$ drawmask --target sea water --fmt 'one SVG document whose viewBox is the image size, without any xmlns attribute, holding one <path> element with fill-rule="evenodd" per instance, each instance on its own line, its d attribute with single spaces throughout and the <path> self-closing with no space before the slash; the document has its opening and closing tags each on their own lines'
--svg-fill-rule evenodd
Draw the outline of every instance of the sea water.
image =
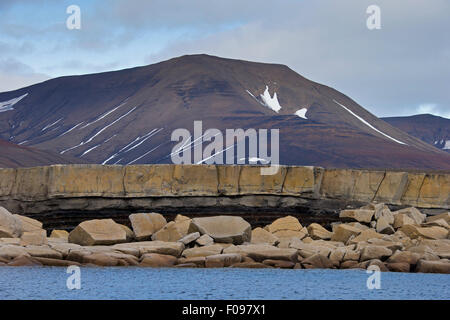
<svg viewBox="0 0 450 320">
<path fill-rule="evenodd" d="M 0 267 L 0 299 L 140 299 L 175 300 L 184 299 L 188 300 L 229 299 L 233 300 L 286 299 L 292 300 L 303 299 L 450 299 L 450 275 L 411 273 L 380 273 L 379 289 L 367 285 L 369 278 L 374 274 L 361 270 L 319 270 L 253 269 L 195 269 L 116 267 L 100 268 L 80 267 L 80 290 L 68 290 L 67 280 L 71 275 L 66 268 L 56 267 Z"/>
</svg>

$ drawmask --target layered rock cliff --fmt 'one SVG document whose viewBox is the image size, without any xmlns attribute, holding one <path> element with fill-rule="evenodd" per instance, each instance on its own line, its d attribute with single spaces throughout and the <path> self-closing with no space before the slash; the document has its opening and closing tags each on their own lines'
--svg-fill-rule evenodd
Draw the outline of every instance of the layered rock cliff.
<svg viewBox="0 0 450 320">
<path fill-rule="evenodd" d="M 76 223 L 86 218 L 111 217 L 119 220 L 133 212 L 146 211 L 158 211 L 170 216 L 179 213 L 203 215 L 225 213 L 246 216 L 256 224 L 266 223 L 281 213 L 289 212 L 311 219 L 331 221 L 340 209 L 372 202 L 383 202 L 392 206 L 413 206 L 424 209 L 450 209 L 450 174 L 435 172 L 414 172 L 336 169 L 325 169 L 318 167 L 281 166 L 277 174 L 269 176 L 260 175 L 260 166 L 190 165 L 144 165 L 128 166 L 82 165 L 54 165 L 56 166 L 10 169 L 0 169 L 0 205 L 18 213 L 39 218 L 47 225 L 71 228 Z"/>
</svg>

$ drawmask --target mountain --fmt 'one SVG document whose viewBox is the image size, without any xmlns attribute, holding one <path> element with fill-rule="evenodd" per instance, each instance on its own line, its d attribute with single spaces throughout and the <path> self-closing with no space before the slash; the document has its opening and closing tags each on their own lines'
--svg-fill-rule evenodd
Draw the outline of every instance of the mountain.
<svg viewBox="0 0 450 320">
<path fill-rule="evenodd" d="M 381 118 L 385 121 L 395 127 L 436 147 L 450 153 L 450 119 L 445 118 L 428 114 L 400 117 L 393 117 Z"/>
<path fill-rule="evenodd" d="M 280 129 L 280 164 L 312 165 L 328 167 L 437 169 L 450 171 L 450 155 L 382 121 L 345 95 L 329 87 L 308 80 L 286 66 L 228 59 L 205 55 L 188 55 L 146 66 L 111 72 L 58 78 L 0 95 L 0 138 L 78 158 L 87 162 L 112 164 L 171 163 L 170 153 L 177 142 L 171 142 L 171 133 L 178 128 L 187 128 L 192 134 L 194 120 L 203 120 L 203 129 L 216 128 L 225 133 L 225 129 Z"/>
<path fill-rule="evenodd" d="M 29 167 L 55 164 L 86 163 L 86 162 L 80 160 L 50 152 L 27 147 L 20 146 L 0 139 L 0 168 Z"/>
</svg>

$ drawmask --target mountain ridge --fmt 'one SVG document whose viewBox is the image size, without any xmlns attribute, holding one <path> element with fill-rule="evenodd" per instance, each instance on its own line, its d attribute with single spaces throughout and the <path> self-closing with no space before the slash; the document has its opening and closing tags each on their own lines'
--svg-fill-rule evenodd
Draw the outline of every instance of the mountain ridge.
<svg viewBox="0 0 450 320">
<path fill-rule="evenodd" d="M 0 113 L 0 138 L 7 140 L 14 136 L 14 142 L 21 143 L 41 149 L 50 150 L 94 163 L 120 164 L 169 163 L 168 155 L 176 142 L 171 142 L 170 133 L 177 128 L 186 128 L 191 131 L 195 120 L 202 120 L 204 128 L 217 128 L 223 131 L 227 128 L 280 128 L 280 164 L 312 165 L 342 167 L 380 167 L 450 170 L 448 154 L 410 135 L 379 119 L 347 96 L 330 87 L 309 80 L 284 65 L 253 62 L 202 55 L 187 55 L 146 66 L 79 76 L 69 76 L 52 79 L 39 84 L 0 94 L 0 101 L 5 101 L 29 94 L 12 107 L 15 109 Z M 294 114 L 303 108 L 304 118 Z M 282 107 L 277 111 L 277 104 Z"/>
</svg>

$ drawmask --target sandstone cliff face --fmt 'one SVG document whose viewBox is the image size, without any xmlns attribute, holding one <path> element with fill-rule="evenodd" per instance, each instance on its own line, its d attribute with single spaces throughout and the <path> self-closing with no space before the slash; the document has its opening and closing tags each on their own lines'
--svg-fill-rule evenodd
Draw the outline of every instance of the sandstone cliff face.
<svg viewBox="0 0 450 320">
<path fill-rule="evenodd" d="M 277 174 L 270 176 L 260 175 L 260 166 L 172 165 L 105 166 L 99 165 L 56 165 L 46 167 L 7 169 L 0 169 L 0 203 L 8 201 L 35 202 L 56 199 L 95 198 L 99 197 L 117 199 L 201 197 L 241 196 L 256 195 L 290 196 L 311 199 L 339 199 L 362 202 L 376 201 L 394 205 L 405 205 L 423 208 L 450 208 L 450 174 L 442 173 L 426 173 L 338 169 L 325 169 L 317 167 L 305 167 L 281 166 Z"/>
</svg>

